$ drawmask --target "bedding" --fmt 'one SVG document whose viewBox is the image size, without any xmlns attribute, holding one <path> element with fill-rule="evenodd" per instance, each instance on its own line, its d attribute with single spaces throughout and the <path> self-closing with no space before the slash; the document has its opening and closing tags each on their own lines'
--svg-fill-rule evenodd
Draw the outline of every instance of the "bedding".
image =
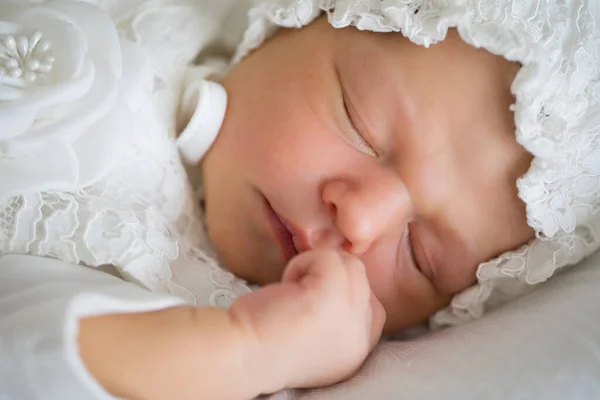
<svg viewBox="0 0 600 400">
<path fill-rule="evenodd" d="M 596 254 L 527 295 L 471 323 L 426 335 L 410 341 L 387 342 L 380 344 L 361 370 L 354 378 L 333 387 L 310 391 L 284 391 L 264 398 L 271 400 L 402 399 L 595 399 L 600 397 L 600 312 L 596 307 L 600 299 L 600 254 Z M 133 18 L 133 9 L 144 1 L 119 2 L 108 0 L 88 2 L 104 4 L 119 23 L 127 24 L 135 19 L 137 31 L 146 33 L 138 43 L 149 50 L 155 69 L 164 76 L 174 75 L 175 65 L 160 62 L 159 52 L 173 50 L 155 25 L 149 23 L 147 30 L 141 21 L 155 21 Z M 203 303 L 199 288 L 205 283 L 195 275 L 200 273 L 183 265 L 171 265 L 174 281 L 195 283 L 197 289 L 184 293 L 175 293 L 198 304 Z M 235 286 L 229 278 L 215 273 L 206 280 L 206 286 L 221 284 L 226 288 Z M 171 13 L 160 18 L 181 15 L 183 5 L 190 0 L 164 0 L 172 5 Z M 212 304 L 227 305 L 227 300 L 245 291 L 240 289 L 239 293 L 229 293 L 204 301 Z M 213 38 L 208 34 L 202 43 L 194 43 L 182 57 L 189 56 Z M 198 4 L 216 5 L 215 0 L 197 0 Z M 150 48 L 145 47 L 147 43 L 160 43 Z M 234 34 L 226 42 L 235 41 Z M 180 209 L 179 199 L 173 199 Z M 160 157 L 151 160 L 158 164 Z M 175 190 L 164 190 L 172 195 Z M 101 267 L 108 263 L 97 262 Z M 177 175 L 181 172 L 176 165 Z"/>
<path fill-rule="evenodd" d="M 357 375 L 348 381 L 329 388 L 310 391 L 286 391 L 270 396 L 267 400 L 414 400 L 444 399 L 529 400 L 583 400 L 600 398 L 600 292 L 600 253 L 596 253 L 578 266 L 557 276 L 531 293 L 504 306 L 471 323 L 446 329 L 408 341 L 389 342 L 380 344 Z"/>
</svg>

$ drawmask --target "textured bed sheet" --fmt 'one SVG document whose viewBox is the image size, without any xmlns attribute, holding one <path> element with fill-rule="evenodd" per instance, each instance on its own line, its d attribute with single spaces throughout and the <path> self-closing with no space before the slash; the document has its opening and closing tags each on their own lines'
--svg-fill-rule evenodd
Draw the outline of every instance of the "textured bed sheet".
<svg viewBox="0 0 600 400">
<path fill-rule="evenodd" d="M 349 381 L 329 388 L 310 391 L 285 391 L 264 398 L 271 400 L 425 400 L 429 399 L 544 400 L 571 400 L 600 399 L 600 282 L 600 254 L 595 254 L 577 266 L 543 284 L 535 291 L 519 299 L 473 323 L 427 335 L 411 341 L 382 343 L 374 352 L 357 375 Z"/>
</svg>

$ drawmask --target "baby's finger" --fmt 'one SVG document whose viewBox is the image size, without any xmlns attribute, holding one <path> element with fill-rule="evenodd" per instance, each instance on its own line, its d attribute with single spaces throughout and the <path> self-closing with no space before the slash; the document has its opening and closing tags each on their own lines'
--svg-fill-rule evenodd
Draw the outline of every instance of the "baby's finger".
<svg viewBox="0 0 600 400">
<path fill-rule="evenodd" d="M 335 281 L 335 277 L 341 268 L 340 264 L 340 260 L 335 252 L 329 251 L 316 250 L 302 253 L 290 261 L 282 279 L 283 282 L 297 282 L 297 283 L 309 281 L 323 283 L 326 285 L 330 282 Z"/>
<path fill-rule="evenodd" d="M 381 337 L 382 333 L 386 320 L 386 313 L 384 307 L 373 293 L 371 293 L 370 303 L 371 307 L 372 314 L 371 331 L 371 339 L 370 344 L 372 349 L 377 345 Z"/>
<path fill-rule="evenodd" d="M 309 263 L 302 255 L 300 255 L 291 260 L 288 264 L 283 274 L 282 281 L 288 283 L 292 282 L 296 283 L 301 281 L 306 275 L 308 273 Z"/>
<path fill-rule="evenodd" d="M 340 255 L 344 261 L 345 269 L 350 281 L 352 298 L 360 302 L 366 301 L 372 293 L 365 264 L 357 257 L 354 256 L 347 253 L 340 253 Z"/>
</svg>

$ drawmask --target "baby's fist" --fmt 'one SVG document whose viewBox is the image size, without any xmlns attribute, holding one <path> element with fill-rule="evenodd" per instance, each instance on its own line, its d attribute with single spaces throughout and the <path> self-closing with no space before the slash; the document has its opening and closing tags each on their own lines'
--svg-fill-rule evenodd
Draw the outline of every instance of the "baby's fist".
<svg viewBox="0 0 600 400">
<path fill-rule="evenodd" d="M 267 388 L 275 390 L 285 387 L 305 388 L 330 385 L 346 379 L 356 372 L 379 339 L 385 322 L 385 312 L 371 291 L 364 266 L 359 259 L 348 254 L 335 251 L 318 250 L 302 253 L 291 261 L 285 272 L 281 283 L 267 286 L 236 301 L 231 310 L 237 319 L 252 327 L 252 334 L 259 344 L 259 358 L 263 359 L 267 374 L 266 381 L 279 382 Z"/>
<path fill-rule="evenodd" d="M 313 337 L 314 342 L 305 344 L 309 347 L 315 351 L 317 369 L 312 364 L 305 367 L 314 373 L 303 374 L 305 379 L 299 379 L 294 387 L 308 387 L 329 385 L 346 379 L 353 375 L 379 340 L 385 321 L 385 311 L 371 291 L 364 265 L 358 258 L 344 252 L 325 250 L 318 250 L 303 253 L 291 261 L 283 276 L 282 283 L 295 283 L 303 289 L 307 303 L 314 307 L 311 311 L 315 320 L 314 335 L 309 335 L 310 325 L 304 329 L 304 334 Z M 314 360 L 305 360 L 310 364 Z"/>
</svg>

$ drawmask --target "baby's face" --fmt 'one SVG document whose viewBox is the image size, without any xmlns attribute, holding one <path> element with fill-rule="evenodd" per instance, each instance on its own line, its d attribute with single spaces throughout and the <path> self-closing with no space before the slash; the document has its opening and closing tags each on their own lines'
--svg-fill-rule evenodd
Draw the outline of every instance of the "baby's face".
<svg viewBox="0 0 600 400">
<path fill-rule="evenodd" d="M 255 283 L 264 284 L 279 280 L 288 261 L 296 252 L 321 247 L 345 249 L 363 259 L 372 289 L 387 310 L 387 332 L 421 322 L 448 303 L 453 295 L 474 284 L 477 265 L 527 241 L 534 234 L 526 224 L 525 208 L 517 196 L 516 179 L 528 169 L 532 157 L 516 143 L 509 87 L 519 66 L 463 43 L 453 30 L 445 42 L 424 50 L 397 34 L 381 34 L 333 28 L 322 18 L 305 29 L 281 32 L 234 69 L 224 83 L 230 97 L 224 127 L 203 163 L 209 232 L 225 265 L 233 272 Z"/>
</svg>

